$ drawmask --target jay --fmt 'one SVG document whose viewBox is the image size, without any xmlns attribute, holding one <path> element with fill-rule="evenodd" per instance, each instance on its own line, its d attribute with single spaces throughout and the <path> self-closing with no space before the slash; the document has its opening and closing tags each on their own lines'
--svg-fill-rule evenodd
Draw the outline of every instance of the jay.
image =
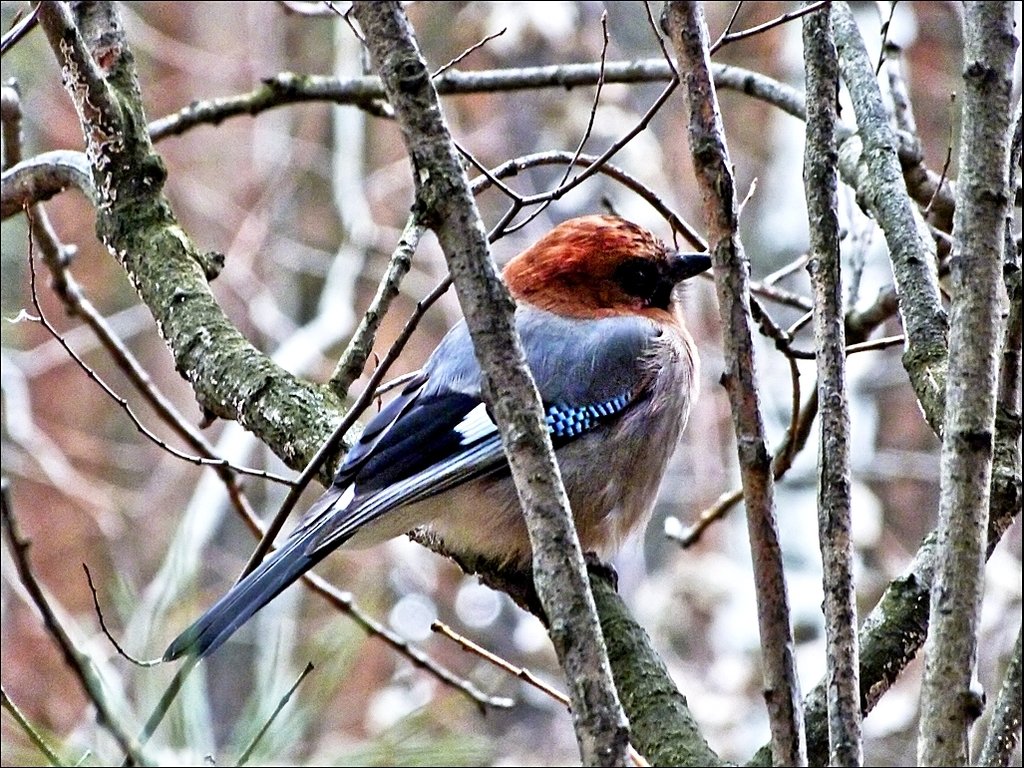
<svg viewBox="0 0 1024 768">
<path fill-rule="evenodd" d="M 697 393 L 700 360 L 679 308 L 677 285 L 711 266 L 707 254 L 676 253 L 645 229 L 616 216 L 593 215 L 565 221 L 507 264 L 502 275 L 516 303 L 515 324 L 546 411 L 546 417 L 583 551 L 607 552 L 649 516 L 665 469 Z M 532 549 L 496 426 L 481 396 L 481 374 L 464 320 L 449 330 L 417 375 L 369 423 L 347 455 L 331 486 L 273 554 L 237 584 L 167 648 L 165 659 L 209 655 L 265 604 L 339 546 L 368 547 L 428 523 L 453 551 L 471 552 L 510 567 L 529 567 Z"/>
</svg>

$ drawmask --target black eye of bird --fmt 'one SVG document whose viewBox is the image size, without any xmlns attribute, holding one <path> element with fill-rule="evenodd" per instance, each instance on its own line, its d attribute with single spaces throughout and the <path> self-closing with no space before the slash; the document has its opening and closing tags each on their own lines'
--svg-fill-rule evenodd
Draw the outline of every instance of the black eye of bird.
<svg viewBox="0 0 1024 768">
<path fill-rule="evenodd" d="M 661 292 L 663 281 L 656 265 L 645 259 L 631 259 L 621 264 L 615 271 L 615 279 L 625 292 L 642 299 L 650 306 Z"/>
</svg>

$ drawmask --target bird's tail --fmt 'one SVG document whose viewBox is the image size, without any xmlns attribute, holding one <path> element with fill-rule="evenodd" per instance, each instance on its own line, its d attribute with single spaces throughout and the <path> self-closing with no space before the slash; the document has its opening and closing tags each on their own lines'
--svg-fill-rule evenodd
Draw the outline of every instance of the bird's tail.
<svg viewBox="0 0 1024 768">
<path fill-rule="evenodd" d="M 317 548 L 311 553 L 309 545 L 321 529 L 322 517 L 311 525 L 304 525 L 295 531 L 284 544 L 250 573 L 237 583 L 196 621 L 170 644 L 163 657 L 166 662 L 188 655 L 200 659 L 212 653 L 258 611 L 327 555 L 335 547 Z M 338 496 L 329 491 L 317 504 L 321 509 L 331 506 Z"/>
</svg>

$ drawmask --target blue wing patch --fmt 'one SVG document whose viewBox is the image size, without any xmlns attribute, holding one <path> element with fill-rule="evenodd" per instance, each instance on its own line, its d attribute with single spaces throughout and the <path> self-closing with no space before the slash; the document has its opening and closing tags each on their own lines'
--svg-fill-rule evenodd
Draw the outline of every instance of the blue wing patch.
<svg viewBox="0 0 1024 768">
<path fill-rule="evenodd" d="M 344 504 L 319 511 L 319 522 L 312 515 L 306 524 L 322 528 L 308 541 L 307 554 L 335 546 L 353 535 L 358 529 L 390 510 L 427 499 L 468 481 L 496 472 L 508 471 L 497 427 L 483 403 L 462 393 L 449 393 L 443 396 L 429 395 L 402 410 L 395 423 L 375 434 L 375 443 L 370 455 L 361 457 L 361 465 L 346 473 L 353 485 Z M 634 399 L 631 394 L 622 394 L 598 403 L 581 406 L 558 404 L 547 407 L 546 422 L 556 447 L 572 441 L 622 412 Z"/>
<path fill-rule="evenodd" d="M 553 439 L 562 441 L 577 437 L 593 429 L 603 420 L 618 414 L 630 404 L 632 397 L 628 394 L 623 394 L 597 404 L 584 406 L 552 405 L 547 410 L 546 421 Z"/>
</svg>

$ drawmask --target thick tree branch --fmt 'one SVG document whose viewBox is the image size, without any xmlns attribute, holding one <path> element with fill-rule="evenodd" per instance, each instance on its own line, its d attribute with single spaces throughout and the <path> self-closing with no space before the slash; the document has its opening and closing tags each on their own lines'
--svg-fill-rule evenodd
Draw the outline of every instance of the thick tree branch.
<svg viewBox="0 0 1024 768">
<path fill-rule="evenodd" d="M 859 153 L 855 140 L 844 143 L 845 158 L 855 157 L 856 178 L 850 179 L 849 171 L 843 174 L 858 191 L 858 198 L 881 226 L 888 244 L 898 291 L 900 311 L 907 339 L 904 364 L 927 419 L 937 435 L 941 432 L 946 370 L 946 340 L 947 320 L 940 301 L 933 241 L 923 233 L 924 223 L 909 197 L 897 154 L 898 140 L 888 120 L 874 71 L 851 11 L 845 1 L 833 4 L 833 17 L 843 79 L 853 100 L 862 149 Z"/>
<path fill-rule="evenodd" d="M 400 126 L 413 166 L 417 189 L 416 208 L 425 223 L 435 230 L 444 251 L 484 375 L 483 390 L 497 421 L 524 512 L 534 552 L 534 575 L 537 591 L 549 619 L 550 634 L 567 679 L 577 737 L 584 764 L 624 764 L 629 734 L 613 683 L 582 556 L 543 417 L 541 404 L 512 323 L 512 303 L 490 257 L 488 243 L 460 158 L 454 146 L 426 66 L 400 5 L 394 2 L 356 2 L 354 10 Z"/>
<path fill-rule="evenodd" d="M 647 634 L 631 615 L 612 585 L 606 579 L 590 578 L 608 648 L 609 657 L 618 690 L 622 692 L 623 705 L 629 716 L 632 740 L 653 765 L 696 766 L 718 766 L 724 764 L 708 744 L 689 708 L 685 695 L 678 690 L 664 662 L 653 647 Z"/>
<path fill-rule="evenodd" d="M 689 115 L 689 136 L 713 262 L 725 347 L 725 381 L 732 408 L 754 568 L 763 656 L 764 692 L 771 724 L 774 762 L 781 765 L 805 765 L 807 760 L 800 692 L 795 663 L 793 639 L 774 506 L 774 484 L 761 414 L 750 326 L 749 267 L 738 234 L 738 206 L 716 93 L 710 75 L 707 32 L 700 5 L 694 2 L 670 2 L 667 7 L 668 30 L 679 61 Z"/>
<path fill-rule="evenodd" d="M 978 715 L 971 686 L 975 671 L 994 445 L 998 351 L 1002 339 L 1001 294 L 1005 223 L 1011 195 L 1008 185 L 1008 168 L 1014 56 L 1018 42 L 1014 34 L 1013 4 L 1007 1 L 965 5 L 965 47 L 960 168 L 951 263 L 952 302 L 949 361 L 941 458 L 939 520 L 939 557 L 931 597 L 932 624 L 926 644 L 918 754 L 919 764 L 942 766 L 965 764 L 968 758 L 968 729 Z"/>
<path fill-rule="evenodd" d="M 78 188 L 95 203 L 95 199 L 90 166 L 84 153 L 67 150 L 53 150 L 21 161 L 4 171 L 0 183 L 0 219 L 6 219 L 37 203 L 50 199 L 70 187 Z"/>
<path fill-rule="evenodd" d="M 253 347 L 227 319 L 210 290 L 208 280 L 217 273 L 222 255 L 200 252 L 179 225 L 162 190 L 166 172 L 150 141 L 142 108 L 134 62 L 115 5 L 102 2 L 74 5 L 78 18 L 72 19 L 65 3 L 42 2 L 38 17 L 62 70 L 66 88 L 80 116 L 97 199 L 97 234 L 128 274 L 144 303 L 150 308 L 180 372 L 191 384 L 203 410 L 218 417 L 237 420 L 272 448 L 291 467 L 301 467 L 330 433 L 342 414 L 341 402 L 329 389 L 300 381 Z M 330 462 L 320 476 L 327 482 L 331 476 Z M 96 41 L 92 50 L 85 40 Z"/>
</svg>

